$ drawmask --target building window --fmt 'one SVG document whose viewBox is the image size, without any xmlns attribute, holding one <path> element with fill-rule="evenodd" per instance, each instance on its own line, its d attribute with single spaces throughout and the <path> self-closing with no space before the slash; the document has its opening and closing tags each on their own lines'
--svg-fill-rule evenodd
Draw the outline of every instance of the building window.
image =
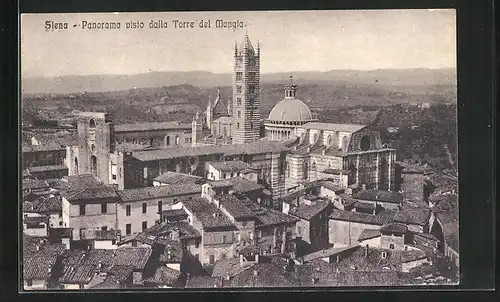
<svg viewBox="0 0 500 302">
<path fill-rule="evenodd" d="M 244 228 L 247 224 L 247 222 L 245 221 L 244 222 L 243 220 L 242 225 Z"/>
<path fill-rule="evenodd" d="M 147 211 L 147 203 L 142 203 L 142 212 L 144 215 Z"/>
<path fill-rule="evenodd" d="M 115 180 L 116 180 L 117 176 L 116 178 L 117 175 L 116 174 L 116 166 L 117 165 L 113 164 L 111 166 L 111 171 L 112 179 Z"/>
<path fill-rule="evenodd" d="M 131 224 L 126 224 L 126 235 L 130 235 L 131 233 Z"/>
<path fill-rule="evenodd" d="M 128 205 L 126 207 L 126 216 L 130 216 L 131 214 L 131 207 L 132 206 Z"/>
<path fill-rule="evenodd" d="M 107 231 L 107 226 L 102 226 L 101 229 L 103 231 Z"/>
<path fill-rule="evenodd" d="M 179 136 L 176 136 L 175 140 L 175 144 L 178 145 L 180 144 L 180 140 Z"/>
<path fill-rule="evenodd" d="M 227 243 L 227 239 L 225 235 L 223 235 L 222 238 L 222 243 L 225 244 Z"/>
<path fill-rule="evenodd" d="M 255 94 L 255 85 L 249 85 L 248 90 L 249 88 L 249 93 L 253 94 L 254 92 Z"/>
<path fill-rule="evenodd" d="M 222 178 L 225 179 L 226 177 L 226 173 L 222 173 Z"/>
<path fill-rule="evenodd" d="M 254 72 L 249 72 L 249 80 L 251 81 L 255 81 L 256 77 L 256 73 Z"/>
<path fill-rule="evenodd" d="M 79 210 L 80 216 L 84 216 L 85 214 L 85 209 L 86 205 L 84 204 L 79 206 Z"/>
<path fill-rule="evenodd" d="M 214 255 L 210 255 L 209 258 L 209 264 L 214 264 L 215 260 L 215 259 Z"/>
<path fill-rule="evenodd" d="M 96 128 L 96 125 L 94 120 L 92 119 L 90 119 L 89 124 L 89 128 Z"/>
<path fill-rule="evenodd" d="M 241 112 L 239 109 L 237 112 L 237 117 L 240 118 L 241 118 Z"/>
<path fill-rule="evenodd" d="M 243 76 L 242 72 L 237 72 L 236 75 L 236 79 L 237 81 L 241 81 L 242 80 L 242 76 Z"/>
<path fill-rule="evenodd" d="M 106 214 L 107 212 L 107 203 L 102 203 L 101 206 L 101 212 L 102 214 Z"/>
<path fill-rule="evenodd" d="M 132 244 L 131 243 L 132 247 L 137 247 L 137 241 L 135 240 L 131 242 L 133 243 Z"/>
<path fill-rule="evenodd" d="M 241 128 L 240 127 L 240 123 L 238 121 L 237 123 L 237 129 Z"/>
<path fill-rule="evenodd" d="M 32 280 L 26 280 L 27 286 L 30 287 L 32 286 Z"/>
<path fill-rule="evenodd" d="M 242 93 L 242 87 L 243 86 L 239 85 L 236 87 L 237 93 Z"/>
<path fill-rule="evenodd" d="M 241 97 L 238 97 L 237 100 L 237 105 L 240 106 L 242 104 Z"/>
<path fill-rule="evenodd" d="M 173 203 L 175 204 L 176 203 L 178 199 L 173 199 Z"/>
<path fill-rule="evenodd" d="M 143 221 L 145 222 L 142 222 L 142 229 L 143 231 L 147 229 L 147 221 Z"/>
<path fill-rule="evenodd" d="M 162 201 L 159 201 L 158 204 L 158 212 L 161 212 L 162 210 Z"/>
<path fill-rule="evenodd" d="M 199 248 L 199 242 L 196 238 L 195 243 L 195 248 Z"/>
<path fill-rule="evenodd" d="M 390 243 L 392 244 L 389 244 L 389 249 L 394 249 L 394 247 L 395 249 L 394 244 Z"/>
</svg>

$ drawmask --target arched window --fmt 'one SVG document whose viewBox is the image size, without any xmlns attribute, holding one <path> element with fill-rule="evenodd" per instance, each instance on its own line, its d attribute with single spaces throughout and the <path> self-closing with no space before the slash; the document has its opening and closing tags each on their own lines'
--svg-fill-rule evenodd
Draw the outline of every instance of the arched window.
<svg viewBox="0 0 500 302">
<path fill-rule="evenodd" d="M 95 128 L 96 126 L 95 121 L 92 119 L 90 119 L 89 124 L 89 128 Z"/>
<path fill-rule="evenodd" d="M 389 244 L 389 249 L 394 249 L 395 248 L 394 244 L 390 243 L 392 244 Z"/>
<path fill-rule="evenodd" d="M 366 136 L 363 136 L 360 142 L 360 148 L 362 151 L 366 151 L 369 150 L 370 146 L 370 141 L 369 137 L 365 135 Z"/>
<path fill-rule="evenodd" d="M 91 155 L 91 171 L 92 175 L 97 176 L 97 157 L 93 155 L 92 157 Z"/>
<path fill-rule="evenodd" d="M 170 138 L 167 134 L 167 136 L 165 136 L 164 140 L 164 144 L 165 146 L 169 146 L 170 144 Z"/>
<path fill-rule="evenodd" d="M 237 129 L 241 128 L 240 127 L 240 123 L 238 121 L 237 123 Z"/>
<path fill-rule="evenodd" d="M 175 140 L 175 144 L 178 145 L 180 144 L 180 140 L 179 136 L 176 136 Z"/>
<path fill-rule="evenodd" d="M 314 161 L 311 166 L 311 170 L 314 171 L 316 171 L 316 164 Z"/>
<path fill-rule="evenodd" d="M 241 116 L 241 111 L 238 110 L 237 113 L 237 117 L 240 118 Z"/>
<path fill-rule="evenodd" d="M 347 149 L 348 141 L 348 137 L 346 136 L 344 136 L 342 140 L 342 144 L 341 149 L 345 150 Z"/>
<path fill-rule="evenodd" d="M 94 151 L 95 151 L 95 145 L 93 144 L 91 144 L 91 150 Z"/>
</svg>

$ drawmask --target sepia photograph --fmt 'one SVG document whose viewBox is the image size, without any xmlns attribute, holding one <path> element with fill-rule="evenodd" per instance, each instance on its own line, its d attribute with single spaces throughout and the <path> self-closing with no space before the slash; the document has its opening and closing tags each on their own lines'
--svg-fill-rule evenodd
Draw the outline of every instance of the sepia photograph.
<svg viewBox="0 0 500 302">
<path fill-rule="evenodd" d="M 459 244 L 456 11 L 452 9 L 398 10 L 149 12 L 20 14 L 20 67 L 22 211 L 19 215 L 21 291 L 60 291 L 216 289 L 329 288 L 359 287 L 410 288 L 460 284 Z"/>
</svg>

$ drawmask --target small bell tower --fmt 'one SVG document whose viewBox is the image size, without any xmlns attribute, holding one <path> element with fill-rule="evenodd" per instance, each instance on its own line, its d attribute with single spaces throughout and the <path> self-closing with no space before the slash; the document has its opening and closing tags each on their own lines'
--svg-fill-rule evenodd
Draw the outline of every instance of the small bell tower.
<svg viewBox="0 0 500 302">
<path fill-rule="evenodd" d="M 202 134 L 202 127 L 203 125 L 202 120 L 199 114 L 199 111 L 197 111 L 195 117 L 193 118 L 192 125 L 192 135 L 191 140 L 192 138 L 191 144 L 193 147 L 198 145 L 197 144 L 198 140 L 201 138 Z"/>
</svg>

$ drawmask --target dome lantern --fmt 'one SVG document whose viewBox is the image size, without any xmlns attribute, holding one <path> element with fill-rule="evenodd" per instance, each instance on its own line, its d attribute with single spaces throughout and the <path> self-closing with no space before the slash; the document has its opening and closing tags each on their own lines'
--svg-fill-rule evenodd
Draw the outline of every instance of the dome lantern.
<svg viewBox="0 0 500 302">
<path fill-rule="evenodd" d="M 293 77 L 294 76 L 290 75 L 290 80 L 289 84 L 285 86 L 285 98 L 295 98 L 296 96 L 296 90 L 297 86 L 293 84 Z"/>
</svg>

